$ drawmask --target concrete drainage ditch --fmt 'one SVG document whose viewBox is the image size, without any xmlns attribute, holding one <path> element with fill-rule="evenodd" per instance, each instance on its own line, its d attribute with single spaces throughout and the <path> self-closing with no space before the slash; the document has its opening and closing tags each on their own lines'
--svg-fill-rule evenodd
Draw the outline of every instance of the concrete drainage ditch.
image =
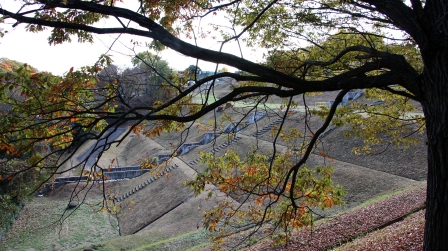
<svg viewBox="0 0 448 251">
<path fill-rule="evenodd" d="M 172 171 L 174 169 L 178 168 L 178 164 L 174 164 L 158 174 L 153 176 L 144 182 L 140 184 L 134 188 L 132 190 L 125 193 L 120 196 L 115 197 L 115 201 L 119 202 L 129 197 L 134 194 L 138 191 L 142 190 L 143 188 L 159 179 L 159 177 L 163 176 L 167 173 Z M 227 143 L 225 143 L 211 150 L 211 153 L 218 152 L 224 149 L 233 143 L 234 143 L 241 139 L 243 137 L 238 136 L 234 138 L 234 139 Z M 193 161 L 190 162 L 190 165 L 193 166 L 200 162 L 200 158 L 198 158 Z"/>
<path fill-rule="evenodd" d="M 155 175 L 151 177 L 142 183 L 138 185 L 130 191 L 129 191 L 125 193 L 120 196 L 116 196 L 115 199 L 118 203 L 119 202 L 127 198 L 146 187 L 148 185 L 154 182 L 159 179 L 159 177 L 163 176 L 167 173 L 168 173 L 177 168 L 178 168 L 178 164 L 174 164 L 158 174 Z"/>
<path fill-rule="evenodd" d="M 232 123 L 231 123 L 224 129 L 224 133 L 236 133 L 247 127 L 248 125 L 252 124 L 266 116 L 266 112 L 254 112 L 249 115 L 249 116 L 244 122 Z M 183 155 L 187 153 L 193 149 L 199 146 L 205 145 L 209 143 L 221 135 L 223 133 L 206 133 L 203 137 L 199 142 L 185 143 L 180 146 L 177 151 L 177 155 L 179 156 Z"/>
</svg>

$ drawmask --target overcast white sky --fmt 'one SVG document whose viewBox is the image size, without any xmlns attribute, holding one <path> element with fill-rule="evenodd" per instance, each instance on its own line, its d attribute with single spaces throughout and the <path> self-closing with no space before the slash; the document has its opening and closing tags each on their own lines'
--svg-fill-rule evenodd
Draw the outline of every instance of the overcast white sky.
<svg viewBox="0 0 448 251">
<path fill-rule="evenodd" d="M 129 46 L 131 46 L 130 40 L 145 42 L 149 42 L 152 40 L 125 35 L 120 37 L 121 42 L 117 42 L 112 46 L 113 51 L 108 51 L 109 47 L 118 35 L 95 35 L 95 40 L 94 44 L 87 43 L 81 44 L 76 42 L 75 36 L 72 43 L 66 43 L 61 45 L 51 46 L 46 42 L 50 32 L 34 33 L 25 32 L 25 24 L 21 24 L 12 29 L 12 21 L 8 21 L 4 24 L 0 25 L 4 30 L 8 31 L 3 38 L 0 38 L 0 58 L 4 57 L 29 64 L 41 71 L 47 71 L 59 75 L 68 71 L 71 67 L 78 68 L 85 65 L 90 65 L 94 64 L 100 55 L 108 52 L 112 57 L 115 64 L 121 67 L 131 66 L 131 58 L 134 52 Z M 169 50 L 165 50 L 161 55 L 163 59 L 167 61 L 172 68 L 176 70 L 183 70 L 192 64 L 197 64 L 195 59 L 185 57 L 176 52 Z M 253 51 L 252 49 L 244 48 L 244 57 L 250 60 L 257 61 L 261 60 L 262 53 Z M 206 48 L 218 50 L 220 45 L 217 40 L 208 39 L 200 41 L 199 46 Z M 0 0 L 2 7 L 6 9 L 16 10 L 20 1 Z M 239 50 L 236 43 L 225 45 L 224 50 L 225 51 L 239 56 Z M 214 70 L 216 65 L 200 61 L 199 66 L 202 70 Z M 216 16 L 208 20 L 203 20 L 200 24 L 204 27 L 209 27 L 208 22 L 217 22 L 221 23 L 224 19 L 216 20 Z M 136 52 L 145 51 L 144 47 L 135 48 Z M 107 22 L 99 25 L 108 25 Z M 218 69 L 223 68 L 221 64 Z M 236 70 L 231 67 L 230 70 Z"/>
</svg>

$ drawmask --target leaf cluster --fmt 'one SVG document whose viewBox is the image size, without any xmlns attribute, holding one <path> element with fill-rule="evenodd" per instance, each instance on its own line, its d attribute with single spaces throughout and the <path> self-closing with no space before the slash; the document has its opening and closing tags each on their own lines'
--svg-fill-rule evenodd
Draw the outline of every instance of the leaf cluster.
<svg viewBox="0 0 448 251">
<path fill-rule="evenodd" d="M 294 184 L 285 178 L 292 165 L 291 158 L 291 153 L 277 154 L 275 159 L 269 161 L 269 156 L 253 152 L 243 157 L 233 151 L 228 151 L 223 155 L 219 157 L 209 153 L 202 153 L 201 161 L 208 165 L 204 172 L 198 174 L 196 179 L 187 183 L 197 195 L 207 189 L 207 184 L 214 184 L 223 192 L 236 200 L 244 203 L 244 205 L 235 204 L 228 200 L 219 201 L 217 207 L 204 212 L 204 226 L 209 230 L 218 234 L 214 237 L 224 237 L 236 229 L 245 228 L 260 228 L 262 223 L 269 223 L 268 235 L 275 233 L 279 230 L 288 232 L 311 223 L 313 218 L 313 210 L 317 207 L 325 209 L 342 203 L 342 195 L 346 192 L 341 187 L 332 183 L 331 179 L 333 170 L 330 166 L 316 167 L 312 169 L 302 165 Z M 294 186 L 294 200 L 298 207 L 291 205 L 290 188 Z M 210 198 L 215 196 L 213 191 L 208 191 Z"/>
</svg>

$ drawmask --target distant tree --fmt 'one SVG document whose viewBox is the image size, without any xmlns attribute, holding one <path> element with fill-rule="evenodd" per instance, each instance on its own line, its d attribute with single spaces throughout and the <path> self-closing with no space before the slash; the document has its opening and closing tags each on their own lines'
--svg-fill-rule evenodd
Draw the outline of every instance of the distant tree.
<svg viewBox="0 0 448 251">
<path fill-rule="evenodd" d="M 15 221 L 19 216 L 21 210 L 26 202 L 35 194 L 32 193 L 39 189 L 42 183 L 50 175 L 45 171 L 38 168 L 31 169 L 25 173 L 20 173 L 12 180 L 7 179 L 10 173 L 18 172 L 28 165 L 27 160 L 30 160 L 30 155 L 26 154 L 14 156 L 10 149 L 5 148 L 3 144 L 0 148 L 0 236 L 0 240 L 5 237 L 7 232 Z M 6 88 L 2 85 L 4 98 L 0 99 L 0 114 L 5 114 L 15 112 L 13 103 L 22 103 L 26 98 L 21 89 L 15 86 L 11 88 Z M 13 78 L 17 76 L 17 72 L 27 72 L 30 74 L 37 74 L 38 70 L 33 67 L 11 59 L 0 58 L 0 73 L 7 78 Z M 35 149 L 39 157 L 48 152 L 45 148 L 46 143 L 42 143 L 40 149 Z M 48 73 L 39 73 L 43 76 L 48 76 Z"/>
<path fill-rule="evenodd" d="M 222 67 L 224 68 L 221 68 L 220 72 L 229 72 L 228 68 L 226 67 Z"/>
<path fill-rule="evenodd" d="M 193 76 L 194 76 L 201 73 L 201 69 L 198 66 L 194 65 L 190 65 L 185 71 L 192 75 Z"/>
<path fill-rule="evenodd" d="M 156 104 L 129 110 L 127 114 L 115 114 L 111 106 L 118 97 L 115 83 L 106 86 L 102 103 L 94 102 L 94 95 L 89 92 L 95 84 L 94 76 L 104 64 L 68 72 L 61 80 L 45 82 L 46 88 L 30 88 L 43 83 L 38 76 L 32 76 L 26 72 L 18 72 L 15 80 L 1 77 L 4 88 L 18 88 L 33 93 L 34 98 L 16 105 L 14 114 L 2 114 L 0 148 L 15 154 L 28 153 L 43 141 L 57 145 L 62 152 L 71 142 L 71 131 L 64 125 L 71 120 L 79 121 L 87 130 L 103 131 L 125 122 L 134 123 L 132 129 L 142 129 L 140 125 L 144 120 L 155 121 L 161 125 L 144 132 L 151 137 L 165 130 L 181 130 L 186 122 L 193 121 L 227 102 L 259 99 L 252 109 L 263 109 L 263 101 L 273 96 L 285 98 L 282 114 L 286 117 L 295 104 L 293 98 L 306 93 L 340 91 L 325 117 L 323 126 L 308 136 L 295 131 L 283 132 L 281 124 L 276 132 L 277 137 L 303 139 L 302 147 L 292 152 L 298 156 L 296 160 L 287 159 L 288 154 L 273 151 L 269 157 L 256 152 L 243 162 L 234 152 L 216 160 L 203 156 L 210 166 L 207 172 L 198 174 L 196 181 L 189 184 L 199 193 L 209 183 L 217 184 L 225 193 L 249 193 L 253 207 L 248 210 L 218 207 L 205 215 L 205 225 L 212 231 L 223 230 L 217 222 L 251 224 L 257 227 L 266 220 L 286 231 L 309 223 L 311 208 L 316 206 L 327 207 L 340 203 L 340 190 L 331 183 L 331 168 L 318 168 L 310 170 L 306 163 L 320 136 L 332 121 L 338 125 L 349 123 L 355 125 L 355 135 L 369 135 L 364 138 L 366 145 L 377 143 L 383 125 L 403 120 L 421 123 L 426 129 L 428 152 L 428 172 L 424 250 L 448 250 L 448 118 L 448 14 L 448 1 L 432 0 L 365 0 L 337 1 L 331 0 L 305 1 L 205 1 L 142 1 L 139 11 L 116 6 L 116 1 L 55 1 L 32 0 L 24 2 L 24 8 L 17 11 L 0 6 L 1 21 L 12 20 L 18 24 L 28 24 L 27 30 L 33 32 L 51 28 L 50 45 L 70 41 L 74 35 L 81 42 L 93 41 L 93 34 L 112 34 L 123 33 L 158 41 L 164 46 L 192 58 L 230 66 L 249 73 L 245 75 L 221 73 L 197 81 L 188 89 L 181 88 L 184 83 L 174 81 L 169 87 L 173 96 Z M 198 43 L 207 33 L 193 34 L 192 20 L 217 13 L 231 17 L 227 26 L 218 23 L 215 27 L 224 34 L 223 45 L 230 41 L 245 42 L 249 46 L 262 47 L 271 51 L 263 64 L 251 62 L 243 57 L 203 48 L 183 41 L 180 34 L 196 38 Z M 366 114 L 377 122 L 373 128 L 365 126 L 364 121 L 347 109 L 336 109 L 345 94 L 351 89 L 363 89 L 393 104 L 385 108 L 361 107 Z M 206 86 L 209 81 L 222 77 L 231 77 L 238 83 L 232 90 L 216 99 L 212 99 L 214 85 Z M 34 156 L 22 173 L 42 165 L 49 169 L 57 170 L 57 166 L 48 164 L 45 159 Z M 424 118 L 418 116 L 408 117 L 410 103 L 401 101 L 413 100 L 423 107 Z M 95 24 L 108 17 L 120 20 L 115 28 L 99 28 Z M 206 88 L 209 99 L 199 104 L 195 103 L 193 98 L 199 88 Z M 231 216 L 241 216 L 240 221 L 232 222 L 226 220 Z M 102 119 L 114 119 L 114 123 L 104 124 Z M 28 118 L 40 115 L 38 122 Z M 354 35 L 353 40 L 340 35 Z M 397 139 L 401 128 L 395 127 Z M 196 74 L 199 69 L 193 68 L 190 74 Z M 15 177 L 13 172 L 4 177 Z M 222 27 L 233 27 L 229 31 Z"/>
<path fill-rule="evenodd" d="M 0 73 L 6 73 L 8 72 L 13 73 L 13 71 L 14 71 L 26 64 L 13 60 L 6 58 L 0 58 Z M 38 70 L 37 69 L 30 66 L 27 66 L 31 72 L 38 72 Z"/>
<path fill-rule="evenodd" d="M 101 70 L 98 75 L 101 82 L 97 84 L 102 88 L 108 84 L 115 83 L 117 90 L 120 95 L 120 100 L 118 103 L 118 107 L 120 111 L 130 109 L 130 107 L 151 104 L 160 99 L 166 99 L 168 94 L 164 87 L 164 86 L 169 84 L 176 74 L 169 66 L 167 61 L 161 59 L 160 57 L 149 52 L 140 52 L 132 60 L 133 68 L 127 68 L 120 71 L 116 65 L 110 65 Z"/>
<path fill-rule="evenodd" d="M 238 75 L 242 75 L 247 73 L 246 72 L 240 70 L 233 72 Z"/>
<path fill-rule="evenodd" d="M 149 52 L 143 52 L 136 55 L 132 61 L 134 65 L 143 72 L 145 77 L 143 89 L 142 96 L 148 95 L 152 92 L 156 96 L 162 96 L 167 94 L 163 88 L 164 85 L 169 85 L 174 77 L 175 73 L 169 66 L 168 62 L 160 58 L 160 57 Z"/>
</svg>

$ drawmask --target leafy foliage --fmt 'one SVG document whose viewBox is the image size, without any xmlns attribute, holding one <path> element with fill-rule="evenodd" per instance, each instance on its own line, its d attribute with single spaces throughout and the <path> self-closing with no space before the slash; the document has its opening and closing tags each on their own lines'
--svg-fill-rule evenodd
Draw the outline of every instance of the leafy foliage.
<svg viewBox="0 0 448 251">
<path fill-rule="evenodd" d="M 17 219 L 22 208 L 35 190 L 39 187 L 40 183 L 45 176 L 40 172 L 36 170 L 31 170 L 26 173 L 21 173 L 15 176 L 13 180 L 8 180 L 8 174 L 20 171 L 26 164 L 24 161 L 15 159 L 11 161 L 6 162 L 5 159 L 1 159 L 2 164 L 0 171 L 0 209 L 2 213 L 0 216 L 0 230 L 1 235 L 4 230 L 8 231 L 12 224 Z"/>
<path fill-rule="evenodd" d="M 24 152 L 19 154 L 13 149 L 3 143 L 1 148 L 0 155 L 2 159 L 0 159 L 0 209 L 2 213 L 0 216 L 0 232 L 6 231 L 10 228 L 12 223 L 16 220 L 24 204 L 39 187 L 41 183 L 46 179 L 45 176 L 46 172 L 43 172 L 39 169 L 32 169 L 28 172 L 24 173 L 20 173 L 27 165 L 26 160 L 29 160 L 31 155 Z M 6 78 L 13 78 L 17 76 L 17 72 L 28 71 L 34 73 L 38 71 L 36 69 L 27 65 L 10 59 L 2 58 L 0 65 L 0 75 Z M 5 112 L 14 113 L 13 106 L 10 101 L 20 102 L 24 100 L 20 94 L 19 89 L 13 86 L 9 86 L 2 94 L 2 98 L 5 102 L 1 104 L 0 109 L 3 116 Z M 42 156 L 40 150 L 36 155 Z M 10 174 L 16 174 L 13 178 Z"/>
<path fill-rule="evenodd" d="M 341 203 L 344 191 L 341 187 L 333 185 L 331 178 L 333 170 L 330 166 L 318 167 L 313 171 L 304 166 L 298 173 L 295 184 L 284 180 L 291 166 L 291 153 L 280 154 L 272 161 L 268 162 L 268 156 L 255 153 L 242 157 L 232 150 L 217 158 L 211 153 L 205 153 L 201 156 L 202 162 L 207 164 L 208 168 L 193 181 L 187 183 L 198 194 L 204 191 L 206 184 L 214 184 L 224 193 L 233 195 L 239 200 L 248 202 L 247 210 L 241 210 L 230 202 L 225 200 L 218 202 L 218 207 L 206 212 L 204 222 L 206 228 L 214 232 L 219 232 L 219 236 L 228 236 L 229 226 L 238 226 L 240 222 L 244 222 L 245 227 L 250 226 L 255 227 L 260 225 L 260 219 L 272 223 L 273 227 L 269 230 L 269 234 L 274 234 L 278 227 L 288 233 L 292 230 L 311 223 L 313 215 L 311 210 L 315 207 L 328 208 Z M 291 195 L 298 207 L 291 205 Z"/>
</svg>

